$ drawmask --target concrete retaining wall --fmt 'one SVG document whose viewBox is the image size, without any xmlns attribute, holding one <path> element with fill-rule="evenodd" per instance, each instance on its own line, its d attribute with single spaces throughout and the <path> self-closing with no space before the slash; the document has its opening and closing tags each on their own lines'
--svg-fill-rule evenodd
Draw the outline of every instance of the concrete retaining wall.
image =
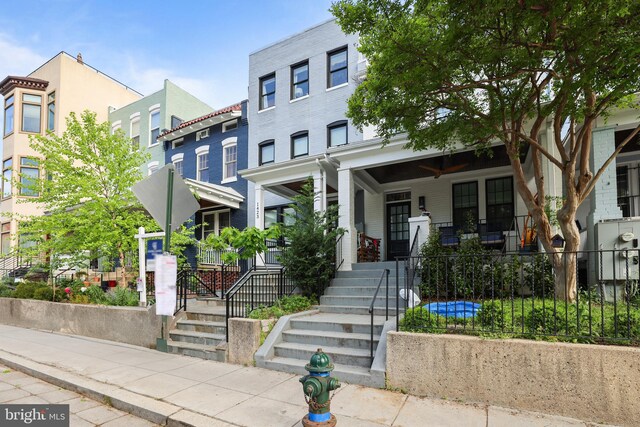
<svg viewBox="0 0 640 427">
<path fill-rule="evenodd" d="M 253 365 L 254 361 L 254 354 L 260 346 L 260 338 L 262 327 L 262 323 L 260 320 L 239 318 L 229 318 L 229 338 L 227 350 L 227 359 L 229 363 L 249 365 Z"/>
<path fill-rule="evenodd" d="M 0 323 L 10 325 L 91 337 L 146 347 L 154 348 L 161 331 L 161 317 L 155 315 L 155 307 L 144 308 L 138 307 L 120 307 L 63 303 L 55 303 L 46 301 L 4 298 L 0 298 Z"/>
<path fill-rule="evenodd" d="M 455 335 L 422 334 L 389 332 L 388 336 L 387 359 L 387 379 L 389 387 L 402 389 L 415 395 L 483 403 L 568 416 L 588 421 L 621 425 L 637 425 L 640 415 L 640 349 L 610 346 L 540 342 L 524 340 L 497 340 Z"/>
</svg>

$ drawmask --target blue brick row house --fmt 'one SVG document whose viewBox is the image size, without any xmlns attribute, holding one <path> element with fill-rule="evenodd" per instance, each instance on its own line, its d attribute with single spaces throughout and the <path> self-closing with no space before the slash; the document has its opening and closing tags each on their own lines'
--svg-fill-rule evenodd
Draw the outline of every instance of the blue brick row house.
<svg viewBox="0 0 640 427">
<path fill-rule="evenodd" d="M 247 167 L 248 128 L 247 115 L 247 100 L 228 107 L 223 108 L 185 122 L 159 135 L 158 141 L 163 144 L 165 152 L 165 164 L 172 163 L 177 173 L 182 176 L 189 187 L 198 197 L 201 208 L 195 215 L 196 239 L 202 240 L 212 233 L 218 234 L 224 227 L 232 226 L 242 230 L 247 224 L 247 181 L 238 175 L 238 171 Z M 204 267 L 220 263 L 219 257 L 213 253 L 200 253 L 199 264 Z M 195 250 L 187 255 L 191 263 L 195 264 Z"/>
</svg>

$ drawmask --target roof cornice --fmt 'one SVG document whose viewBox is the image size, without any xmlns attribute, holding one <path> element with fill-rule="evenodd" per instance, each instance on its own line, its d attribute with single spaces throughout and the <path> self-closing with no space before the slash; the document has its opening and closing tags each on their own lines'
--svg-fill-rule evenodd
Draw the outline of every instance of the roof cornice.
<svg viewBox="0 0 640 427">
<path fill-rule="evenodd" d="M 29 77 L 9 76 L 0 82 L 0 93 L 4 96 L 16 88 L 22 88 L 43 91 L 45 91 L 49 83 L 48 81 Z"/>
</svg>

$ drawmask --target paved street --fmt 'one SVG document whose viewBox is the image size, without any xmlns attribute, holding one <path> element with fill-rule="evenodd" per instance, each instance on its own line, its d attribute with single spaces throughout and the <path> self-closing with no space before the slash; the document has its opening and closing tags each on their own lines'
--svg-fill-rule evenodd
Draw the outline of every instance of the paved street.
<svg viewBox="0 0 640 427">
<path fill-rule="evenodd" d="M 134 416 L 74 392 L 72 392 L 7 367 L 0 364 L 0 404 L 68 404 L 70 411 L 70 425 L 74 427 L 95 426 L 115 427 L 120 426 L 137 427 L 152 426 L 156 424 Z"/>
<path fill-rule="evenodd" d="M 300 420 L 307 412 L 300 384 L 296 375 L 163 353 L 139 347 L 94 339 L 0 325 L 0 363 L 12 372 L 0 374 L 0 401 L 32 399 L 32 403 L 48 401 L 72 402 L 73 426 L 94 425 L 154 425 L 135 417 L 140 417 L 157 424 L 166 425 L 277 427 L 300 426 Z M 498 426 L 555 426 L 594 426 L 577 420 L 484 405 L 414 397 L 402 393 L 344 384 L 335 394 L 331 408 L 341 427 Z M 72 390 L 94 399 L 83 398 L 66 390 Z M 111 408 L 97 402 L 111 402 Z"/>
</svg>

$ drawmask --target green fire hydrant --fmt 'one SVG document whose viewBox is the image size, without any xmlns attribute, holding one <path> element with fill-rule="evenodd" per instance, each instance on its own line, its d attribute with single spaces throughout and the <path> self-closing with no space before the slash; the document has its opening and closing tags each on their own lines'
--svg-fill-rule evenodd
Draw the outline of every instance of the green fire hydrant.
<svg viewBox="0 0 640 427">
<path fill-rule="evenodd" d="M 305 399 L 309 406 L 309 413 L 302 420 L 303 427 L 334 427 L 337 423 L 335 416 L 330 413 L 330 392 L 340 387 L 340 383 L 338 379 L 330 377 L 330 372 L 335 368 L 329 357 L 320 348 L 311 356 L 310 361 L 304 368 L 310 373 L 299 380 L 302 383 Z"/>
</svg>

